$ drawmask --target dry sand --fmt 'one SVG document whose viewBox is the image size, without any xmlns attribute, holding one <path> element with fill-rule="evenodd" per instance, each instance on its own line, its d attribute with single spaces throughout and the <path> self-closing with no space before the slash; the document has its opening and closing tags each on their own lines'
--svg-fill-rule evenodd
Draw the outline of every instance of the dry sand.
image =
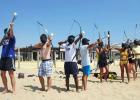
<svg viewBox="0 0 140 100">
<path fill-rule="evenodd" d="M 2 95 L 3 85 L 1 79 L 0 82 L 0 100 L 140 100 L 140 74 L 138 74 L 138 77 L 136 81 L 133 81 L 133 78 L 129 84 L 125 83 L 121 83 L 121 80 L 110 80 L 107 82 L 100 83 L 99 81 L 100 80 L 96 78 L 91 74 L 88 81 L 88 90 L 86 91 L 81 91 L 81 89 L 80 88 L 80 93 L 78 93 L 75 91 L 74 80 L 73 82 L 73 78 L 71 75 L 70 82 L 70 90 L 72 91 L 66 92 L 64 75 L 59 73 L 59 71 L 63 71 L 63 63 L 58 61 L 56 65 L 59 66 L 53 71 L 57 71 L 58 73 L 54 72 L 52 79 L 53 83 L 52 84 L 52 88 L 49 92 L 45 91 L 44 92 L 40 91 L 40 84 L 37 75 L 37 66 L 36 68 L 37 63 L 35 62 L 22 62 L 21 65 L 21 69 L 17 69 L 15 76 L 16 76 L 16 94 L 9 93 L 3 94 Z M 110 70 L 113 71 L 117 72 L 118 76 L 120 76 L 120 70 L 118 64 L 113 64 L 110 66 Z M 18 79 L 18 73 L 20 73 L 21 72 L 25 74 L 25 78 L 23 79 Z M 81 77 L 82 73 L 80 73 L 79 76 L 79 84 L 81 87 Z M 8 81 L 9 89 L 11 89 L 11 87 L 9 78 L 8 76 Z M 28 77 L 28 75 L 32 75 L 32 77 Z M 127 82 L 127 80 L 125 77 L 125 82 Z"/>
</svg>

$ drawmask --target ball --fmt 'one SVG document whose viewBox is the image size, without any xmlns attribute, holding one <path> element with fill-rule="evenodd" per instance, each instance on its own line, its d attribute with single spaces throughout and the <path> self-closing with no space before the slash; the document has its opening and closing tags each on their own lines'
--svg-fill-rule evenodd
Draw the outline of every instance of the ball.
<svg viewBox="0 0 140 100">
<path fill-rule="evenodd" d="M 18 13 L 14 12 L 14 16 L 17 16 L 17 14 Z"/>
<path fill-rule="evenodd" d="M 52 38 L 54 35 L 52 32 L 51 34 Z"/>
<path fill-rule="evenodd" d="M 83 36 L 85 33 L 85 31 L 82 31 Z"/>
</svg>

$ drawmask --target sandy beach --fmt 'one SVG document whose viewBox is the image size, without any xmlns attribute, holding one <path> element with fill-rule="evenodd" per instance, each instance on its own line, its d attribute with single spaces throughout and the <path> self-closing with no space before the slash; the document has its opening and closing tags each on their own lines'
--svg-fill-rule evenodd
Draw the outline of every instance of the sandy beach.
<svg viewBox="0 0 140 100">
<path fill-rule="evenodd" d="M 132 78 L 129 84 L 126 83 L 127 81 L 126 77 L 125 79 L 125 83 L 121 83 L 121 81 L 120 79 L 116 80 L 113 80 L 109 79 L 108 82 L 106 82 L 100 83 L 98 78 L 93 77 L 93 74 L 91 74 L 88 80 L 88 90 L 86 91 L 82 91 L 81 88 L 81 83 L 82 85 L 81 78 L 82 74 L 80 71 L 79 76 L 79 81 L 80 91 L 78 94 L 75 90 L 74 81 L 73 82 L 73 78 L 71 75 L 70 82 L 70 91 L 68 92 L 66 91 L 65 84 L 65 77 L 63 74 L 63 63 L 61 62 L 55 64 L 58 66 L 58 67 L 54 69 L 54 73 L 52 77 L 52 89 L 49 91 L 40 91 L 40 84 L 37 75 L 37 71 L 36 62 L 22 62 L 21 64 L 21 68 L 16 70 L 15 74 L 16 80 L 16 94 L 9 93 L 3 94 L 2 95 L 3 85 L 1 79 L 0 82 L 0 100 L 139 100 L 140 96 L 140 74 L 138 74 L 138 77 L 134 82 Z M 110 71 L 114 71 L 117 72 L 118 77 L 120 77 L 120 70 L 118 64 L 112 64 L 110 67 Z M 21 79 L 18 79 L 18 73 L 23 73 L 25 74 L 25 78 Z M 8 76 L 8 82 L 9 88 L 11 91 L 11 87 L 9 78 Z M 92 63 L 92 67 L 93 69 L 93 65 Z M 17 62 L 16 65 L 17 67 Z M 139 71 L 140 73 L 140 68 Z"/>
</svg>

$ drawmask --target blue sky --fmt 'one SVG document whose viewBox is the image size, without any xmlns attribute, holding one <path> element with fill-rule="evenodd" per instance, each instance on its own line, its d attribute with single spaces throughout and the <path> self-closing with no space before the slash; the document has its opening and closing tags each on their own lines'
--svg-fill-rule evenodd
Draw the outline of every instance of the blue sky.
<svg viewBox="0 0 140 100">
<path fill-rule="evenodd" d="M 123 32 L 125 30 L 127 34 L 131 39 L 138 38 L 140 37 L 140 9 L 139 4 L 140 6 L 140 0 L 0 0 L 0 37 L 4 36 L 3 35 L 3 29 L 8 26 L 12 16 L 13 12 L 17 12 L 18 13 L 18 17 L 15 23 L 15 27 L 14 30 L 17 41 L 16 47 L 22 47 L 28 45 L 34 44 L 39 42 L 39 37 L 42 31 L 41 26 L 37 25 L 36 21 L 40 21 L 47 28 L 49 33 L 54 33 L 54 37 L 53 44 L 58 47 L 57 42 L 61 40 L 65 40 L 70 33 L 69 33 L 74 19 L 78 21 L 81 25 L 83 30 L 86 32 L 85 37 L 90 38 L 91 42 L 95 41 L 98 37 L 98 31 L 100 32 L 102 37 L 104 37 L 104 32 L 107 32 L 109 29 L 111 33 L 111 42 L 114 43 L 119 42 L 119 43 L 123 41 L 124 37 Z M 79 33 L 79 28 L 77 24 L 74 24 L 72 30 L 71 29 L 71 34 L 75 35 Z M 98 29 L 99 30 L 95 29 L 94 24 L 98 25 Z M 137 30 L 135 27 L 136 23 L 138 25 Z"/>
</svg>

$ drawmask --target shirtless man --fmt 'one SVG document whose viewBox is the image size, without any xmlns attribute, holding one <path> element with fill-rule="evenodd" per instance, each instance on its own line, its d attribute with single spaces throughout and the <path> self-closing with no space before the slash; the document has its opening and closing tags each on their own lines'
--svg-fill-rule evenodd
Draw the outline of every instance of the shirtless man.
<svg viewBox="0 0 140 100">
<path fill-rule="evenodd" d="M 50 56 L 51 50 L 51 38 L 49 37 L 47 38 L 46 34 L 42 34 L 40 37 L 41 43 L 35 45 L 34 48 L 36 48 L 40 49 L 40 56 L 42 61 L 39 68 L 38 73 L 39 78 L 41 85 L 41 90 L 44 91 L 45 91 L 45 85 L 44 76 L 48 77 L 47 78 L 47 89 L 50 90 L 51 86 L 51 79 L 52 71 L 53 63 Z"/>
</svg>

